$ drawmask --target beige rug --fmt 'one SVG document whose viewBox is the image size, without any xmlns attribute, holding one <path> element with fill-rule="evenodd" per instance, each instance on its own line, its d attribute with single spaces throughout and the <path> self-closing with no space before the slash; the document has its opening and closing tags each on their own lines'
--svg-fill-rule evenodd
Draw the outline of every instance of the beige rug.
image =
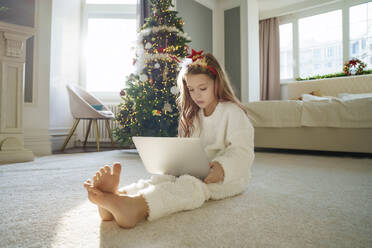
<svg viewBox="0 0 372 248">
<path fill-rule="evenodd" d="M 372 159 L 315 155 L 300 155 L 262 152 L 256 153 L 251 184 L 244 194 L 224 200 L 208 202 L 199 209 L 178 213 L 153 222 L 144 222 L 130 230 L 121 229 L 113 222 L 101 222 L 94 205 L 87 201 L 86 194 L 81 183 L 92 175 L 102 165 L 120 161 L 124 164 L 124 173 L 121 178 L 122 184 L 134 182 L 139 179 L 148 177 L 137 154 L 132 151 L 115 151 L 107 152 L 63 155 L 56 155 L 38 158 L 34 162 L 0 166 L 0 247 L 132 247 L 283 247 L 287 248 L 294 247 L 372 247 Z"/>
</svg>

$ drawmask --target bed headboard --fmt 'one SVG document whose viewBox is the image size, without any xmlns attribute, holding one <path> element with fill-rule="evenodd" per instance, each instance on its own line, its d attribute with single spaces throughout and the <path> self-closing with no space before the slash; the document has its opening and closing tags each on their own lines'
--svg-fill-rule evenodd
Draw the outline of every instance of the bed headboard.
<svg viewBox="0 0 372 248">
<path fill-rule="evenodd" d="M 300 94 L 308 94 L 313 91 L 320 90 L 321 95 L 326 96 L 336 96 L 340 93 L 349 93 L 353 94 L 362 93 L 372 93 L 372 75 L 359 75 L 361 76 L 340 77 L 325 79 L 306 81 L 302 82 L 288 83 L 288 99 L 296 99 L 302 95 Z"/>
</svg>

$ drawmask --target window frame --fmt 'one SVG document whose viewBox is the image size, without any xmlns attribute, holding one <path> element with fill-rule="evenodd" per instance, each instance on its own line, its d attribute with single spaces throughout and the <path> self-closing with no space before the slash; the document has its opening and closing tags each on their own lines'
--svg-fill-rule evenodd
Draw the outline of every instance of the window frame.
<svg viewBox="0 0 372 248">
<path fill-rule="evenodd" d="M 82 0 L 82 6 L 81 45 L 82 49 L 81 50 L 79 85 L 86 89 L 87 83 L 87 63 L 86 58 L 84 52 L 84 48 L 87 40 L 88 30 L 88 18 L 101 18 L 103 19 L 108 18 L 115 19 L 113 18 L 122 19 L 137 19 L 136 8 L 137 8 L 136 4 L 87 4 L 85 0 Z M 93 94 L 106 104 L 118 104 L 121 102 L 121 98 L 119 92 L 104 92 L 94 91 Z"/>
<path fill-rule="evenodd" d="M 313 16 L 337 10 L 341 10 L 342 14 L 342 57 L 343 63 L 349 60 L 350 54 L 349 48 L 350 44 L 349 19 L 349 8 L 357 5 L 364 4 L 370 2 L 370 0 L 345 0 L 340 2 L 329 4 L 326 3 L 322 5 L 306 10 L 295 13 L 285 15 L 279 17 L 279 25 L 287 24 L 292 22 L 293 48 L 293 78 L 283 79 L 279 80 L 281 84 L 286 84 L 292 82 L 296 82 L 296 80 L 299 76 L 299 36 L 298 23 L 299 19 Z M 340 67 L 340 72 L 342 69 Z"/>
</svg>

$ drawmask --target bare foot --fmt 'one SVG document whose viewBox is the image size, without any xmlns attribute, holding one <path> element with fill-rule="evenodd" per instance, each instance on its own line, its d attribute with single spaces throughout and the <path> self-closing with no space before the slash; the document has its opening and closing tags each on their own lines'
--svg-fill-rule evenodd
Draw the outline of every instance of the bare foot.
<svg viewBox="0 0 372 248">
<path fill-rule="evenodd" d="M 102 220 L 105 221 L 110 221 L 114 220 L 114 216 L 107 210 L 98 206 L 98 211 Z M 93 186 L 90 180 L 88 180 L 84 183 L 84 187 L 87 189 L 88 193 L 88 198 L 91 198 L 91 195 L 90 188 L 93 188 Z"/>
<path fill-rule="evenodd" d="M 118 194 L 118 185 L 119 187 L 121 168 L 122 170 L 121 164 L 118 162 L 111 167 L 113 167 L 112 169 L 107 165 L 100 169 L 93 178 L 93 186 L 98 189 L 104 192 Z"/>
<path fill-rule="evenodd" d="M 108 210 L 114 217 L 119 226 L 125 228 L 132 228 L 139 222 L 145 219 L 148 215 L 148 206 L 146 202 L 142 196 L 132 197 L 103 192 L 98 189 L 94 187 L 87 187 L 88 193 L 88 197 L 90 201 L 100 207 Z"/>
</svg>

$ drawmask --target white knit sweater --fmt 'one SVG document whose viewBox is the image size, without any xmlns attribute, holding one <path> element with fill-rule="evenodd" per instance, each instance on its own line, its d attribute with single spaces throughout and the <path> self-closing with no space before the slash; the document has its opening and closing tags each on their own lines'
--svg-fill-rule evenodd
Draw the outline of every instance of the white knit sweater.
<svg viewBox="0 0 372 248">
<path fill-rule="evenodd" d="M 205 116 L 201 109 L 198 114 L 201 121 L 195 119 L 194 124 L 195 129 L 190 137 L 200 137 L 205 151 L 209 160 L 219 162 L 222 166 L 224 170 L 224 181 L 219 183 L 211 184 L 208 186 L 214 193 L 212 198 L 218 199 L 237 194 L 242 192 L 248 183 L 250 176 L 250 170 L 254 157 L 254 129 L 247 116 L 241 108 L 232 102 L 219 102 L 211 116 Z"/>
</svg>

